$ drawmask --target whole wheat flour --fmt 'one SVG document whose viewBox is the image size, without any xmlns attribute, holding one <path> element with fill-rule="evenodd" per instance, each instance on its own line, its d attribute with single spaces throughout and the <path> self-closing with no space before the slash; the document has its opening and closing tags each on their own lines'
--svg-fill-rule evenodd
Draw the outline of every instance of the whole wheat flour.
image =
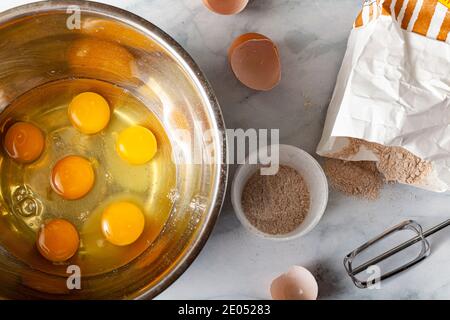
<svg viewBox="0 0 450 320">
<path fill-rule="evenodd" d="M 325 160 L 324 166 L 324 170 L 329 179 L 331 187 L 350 196 L 354 196 L 371 200 L 378 198 L 383 184 L 383 177 L 377 169 L 375 162 L 367 161 L 348 161 L 329 158 Z"/>
<path fill-rule="evenodd" d="M 363 146 L 373 152 L 378 158 L 378 162 L 364 161 L 360 162 L 356 161 L 346 161 L 335 159 L 326 159 L 324 167 L 327 175 L 333 188 L 346 194 L 375 200 L 378 196 L 383 184 L 383 179 L 387 182 L 398 182 L 408 184 L 417 184 L 424 180 L 432 169 L 431 163 L 423 160 L 402 147 L 392 147 L 353 138 L 348 138 L 349 144 L 338 152 L 330 155 L 330 157 L 344 159 L 348 158 L 358 153 Z M 360 164 L 364 164 L 362 168 Z"/>
<path fill-rule="evenodd" d="M 258 171 L 251 177 L 244 188 L 242 198 L 242 204 L 244 212 L 251 224 L 261 231 L 268 234 L 285 234 L 294 230 L 302 223 L 309 211 L 310 207 L 310 194 L 306 184 L 303 178 L 295 169 L 285 166 L 280 166 L 278 173 L 274 175 L 260 175 Z"/>
</svg>

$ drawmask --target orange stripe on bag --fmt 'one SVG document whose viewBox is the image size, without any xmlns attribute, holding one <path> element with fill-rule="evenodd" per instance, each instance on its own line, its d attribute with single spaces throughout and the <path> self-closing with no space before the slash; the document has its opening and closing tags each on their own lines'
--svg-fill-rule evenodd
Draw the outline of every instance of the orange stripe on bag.
<svg viewBox="0 0 450 320">
<path fill-rule="evenodd" d="M 446 41 L 448 34 L 450 31 L 450 10 L 447 10 L 447 12 L 443 22 L 438 36 L 437 39 L 441 41 Z"/>
<path fill-rule="evenodd" d="M 426 2 L 425 0 L 420 11 L 417 19 L 414 25 L 413 32 L 426 36 L 434 13 L 437 5 L 438 0 L 427 0 Z"/>
<path fill-rule="evenodd" d="M 382 14 L 385 15 L 391 15 L 391 8 L 392 0 L 385 0 L 382 5 Z"/>
<path fill-rule="evenodd" d="M 404 16 L 401 27 L 406 30 L 412 17 L 413 13 L 417 3 L 417 0 L 409 0 Z"/>
<path fill-rule="evenodd" d="M 403 5 L 404 0 L 397 0 L 397 2 L 396 2 L 394 10 L 395 10 L 395 18 L 398 19 L 399 14 Z"/>
<path fill-rule="evenodd" d="M 361 9 L 361 11 L 357 17 L 355 21 L 355 27 L 357 28 L 363 26 L 363 20 L 362 16 L 363 12 Z"/>
</svg>

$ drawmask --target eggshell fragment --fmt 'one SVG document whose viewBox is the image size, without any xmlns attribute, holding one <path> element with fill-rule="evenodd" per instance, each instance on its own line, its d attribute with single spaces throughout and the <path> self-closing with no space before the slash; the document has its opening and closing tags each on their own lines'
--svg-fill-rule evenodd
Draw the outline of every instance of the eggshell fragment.
<svg viewBox="0 0 450 320">
<path fill-rule="evenodd" d="M 318 284 L 314 277 L 306 268 L 298 266 L 294 266 L 289 269 L 287 273 L 283 274 L 275 279 L 273 281 L 270 289 L 273 300 L 316 300 L 318 295 Z"/>
<path fill-rule="evenodd" d="M 236 77 L 246 86 L 255 90 L 266 91 L 270 90 L 279 84 L 281 77 L 281 65 L 277 47 L 272 40 L 265 36 L 257 33 L 248 33 L 240 36 L 234 40 L 229 49 L 228 56 L 231 67 Z"/>
<path fill-rule="evenodd" d="M 250 0 L 203 0 L 204 3 L 207 8 L 212 11 L 219 14 L 226 15 L 231 15 L 236 14 L 242 11 L 247 5 L 249 1 Z"/>
</svg>

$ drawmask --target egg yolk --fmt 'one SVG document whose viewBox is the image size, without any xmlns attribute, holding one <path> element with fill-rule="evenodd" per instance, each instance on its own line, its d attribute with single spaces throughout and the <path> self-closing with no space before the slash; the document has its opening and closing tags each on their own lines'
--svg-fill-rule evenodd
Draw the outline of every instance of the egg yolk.
<svg viewBox="0 0 450 320">
<path fill-rule="evenodd" d="M 29 163 L 39 158 L 44 148 L 44 135 L 40 129 L 32 124 L 25 122 L 17 122 L 8 129 L 4 141 L 4 147 L 9 157 L 20 163 Z"/>
<path fill-rule="evenodd" d="M 121 132 L 117 140 L 116 149 L 121 158 L 132 164 L 137 165 L 143 164 L 151 160 L 155 155 L 157 151 L 157 142 L 153 133 L 148 129 L 141 126 L 132 126 Z"/>
<path fill-rule="evenodd" d="M 79 246 L 79 236 L 75 227 L 69 222 L 63 219 L 53 219 L 42 226 L 38 235 L 37 244 L 38 251 L 48 260 L 55 262 L 62 262 L 67 260 L 75 254 Z"/>
<path fill-rule="evenodd" d="M 56 163 L 52 170 L 51 179 L 51 185 L 54 191 L 65 199 L 72 200 L 81 198 L 87 194 L 92 189 L 95 179 L 94 171 L 90 162 L 85 158 L 78 156 L 67 156 Z"/>
<path fill-rule="evenodd" d="M 101 224 L 103 233 L 107 240 L 111 243 L 118 246 L 123 246 L 128 245 L 136 241 L 142 233 L 144 229 L 145 221 L 144 215 L 140 208 L 134 204 L 129 202 L 124 201 L 122 202 L 117 202 L 110 205 L 106 208 L 102 215 Z"/>
<path fill-rule="evenodd" d="M 73 98 L 69 105 L 68 112 L 69 118 L 73 126 L 83 133 L 90 134 L 98 133 L 106 127 L 110 119 L 110 110 L 108 102 L 99 94 L 91 92 L 86 92 L 79 94 Z"/>
</svg>

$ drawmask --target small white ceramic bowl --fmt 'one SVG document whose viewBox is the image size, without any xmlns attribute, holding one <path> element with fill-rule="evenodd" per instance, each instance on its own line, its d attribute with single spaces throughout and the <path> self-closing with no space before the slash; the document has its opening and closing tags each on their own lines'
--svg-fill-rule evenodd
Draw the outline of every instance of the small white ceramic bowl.
<svg viewBox="0 0 450 320">
<path fill-rule="evenodd" d="M 298 171 L 304 179 L 310 192 L 310 209 L 304 221 L 293 231 L 287 234 L 279 235 L 274 235 L 265 233 L 259 230 L 251 224 L 244 213 L 242 206 L 242 194 L 247 182 L 261 167 L 261 165 L 255 164 L 248 164 L 248 158 L 253 158 L 255 154 L 250 155 L 247 159 L 245 164 L 239 166 L 233 179 L 231 191 L 231 198 L 233 207 L 238 218 L 245 227 L 251 232 L 262 237 L 277 240 L 289 240 L 303 236 L 312 230 L 319 222 L 326 208 L 328 200 L 328 185 L 326 177 L 322 168 L 316 160 L 311 155 L 299 148 L 288 145 L 279 145 L 279 161 L 280 165 L 288 166 Z"/>
</svg>

